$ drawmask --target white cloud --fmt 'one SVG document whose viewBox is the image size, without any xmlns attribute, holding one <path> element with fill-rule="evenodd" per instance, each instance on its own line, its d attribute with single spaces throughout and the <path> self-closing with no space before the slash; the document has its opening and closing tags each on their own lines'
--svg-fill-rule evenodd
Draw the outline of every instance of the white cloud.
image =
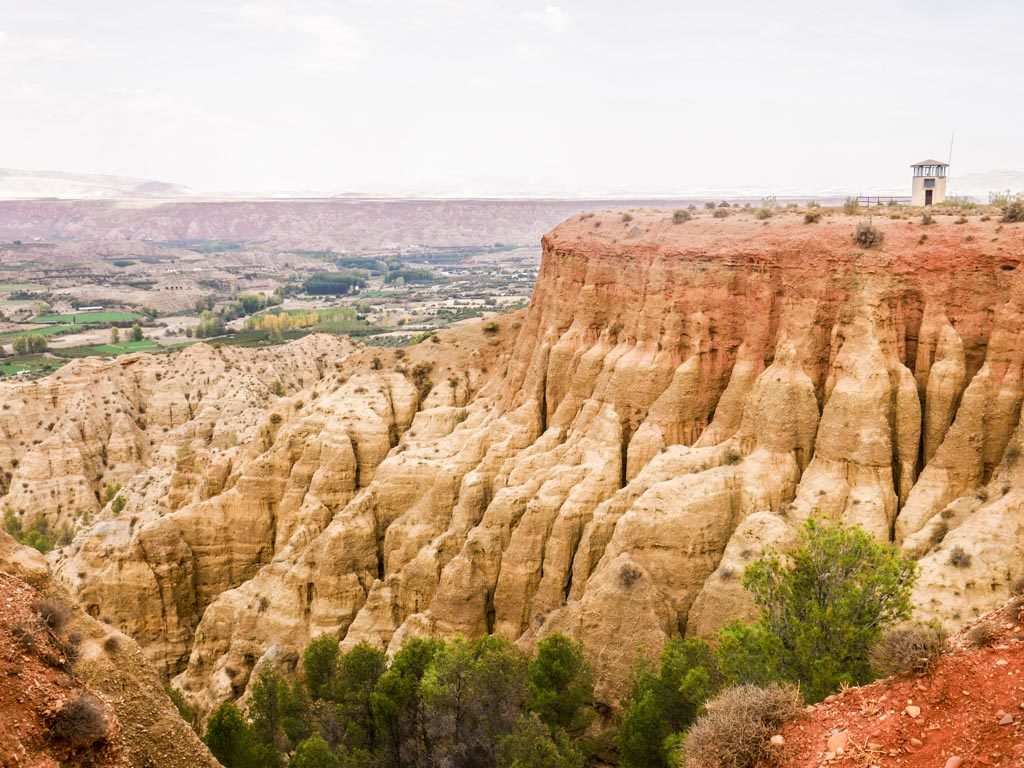
<svg viewBox="0 0 1024 768">
<path fill-rule="evenodd" d="M 334 71 L 350 69 L 355 61 L 363 58 L 367 52 L 367 43 L 359 31 L 318 3 L 263 0 L 242 4 L 232 9 L 235 17 L 243 23 L 277 33 L 290 34 L 297 38 L 299 50 L 291 59 L 298 68 L 311 73 Z"/>
<path fill-rule="evenodd" d="M 543 26 L 554 32 L 561 32 L 565 30 L 569 23 L 569 15 L 558 6 L 554 5 L 546 5 L 542 11 L 534 11 L 528 12 L 523 16 L 529 21 Z"/>
</svg>

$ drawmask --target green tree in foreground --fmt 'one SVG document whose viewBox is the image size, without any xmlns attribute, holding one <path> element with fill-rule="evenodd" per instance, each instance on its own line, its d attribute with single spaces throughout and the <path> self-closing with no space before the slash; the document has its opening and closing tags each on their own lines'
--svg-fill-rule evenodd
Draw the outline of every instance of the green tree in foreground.
<svg viewBox="0 0 1024 768">
<path fill-rule="evenodd" d="M 144 338 L 143 330 L 140 324 L 136 323 L 131 326 L 129 334 L 129 340 L 133 342 L 138 342 L 143 340 Z"/>
<path fill-rule="evenodd" d="M 497 765 L 501 768 L 582 768 L 584 760 L 579 750 L 562 734 L 553 737 L 549 729 L 535 713 L 522 715 L 516 723 L 511 733 L 502 740 Z"/>
<path fill-rule="evenodd" d="M 338 755 L 333 753 L 325 740 L 319 736 L 313 736 L 299 743 L 288 761 L 288 768 L 342 768 L 342 762 Z"/>
<path fill-rule="evenodd" d="M 256 760 L 252 748 L 252 739 L 249 727 L 238 708 L 230 702 L 226 702 L 216 709 L 208 721 L 204 741 L 216 759 L 226 768 L 251 768 Z"/>
<path fill-rule="evenodd" d="M 110 342 L 112 345 L 116 345 L 120 343 L 120 333 L 118 328 L 115 326 L 111 328 L 110 337 Z"/>
<path fill-rule="evenodd" d="M 559 728 L 571 736 L 578 737 L 584 732 L 592 720 L 593 686 L 593 676 L 588 662 L 585 657 L 582 644 L 562 634 L 553 634 L 545 637 L 537 644 L 536 653 L 528 668 L 528 708 L 539 716 L 541 721 L 553 731 Z"/>
<path fill-rule="evenodd" d="M 335 667 L 339 653 L 339 641 L 333 636 L 324 634 L 319 636 L 310 642 L 303 654 L 303 667 L 306 682 L 309 693 L 313 698 L 324 699 L 331 698 L 332 688 L 335 676 Z"/>
<path fill-rule="evenodd" d="M 910 617 L 910 594 L 916 575 L 916 564 L 901 557 L 893 546 L 878 542 L 861 528 L 809 521 L 802 534 L 800 545 L 785 558 L 776 553 L 767 554 L 746 569 L 743 582 L 762 611 L 761 624 L 777 642 L 772 653 L 777 653 L 778 679 L 800 683 L 803 696 L 810 702 L 819 701 L 845 684 L 858 685 L 873 680 L 869 652 L 887 626 Z"/>
<path fill-rule="evenodd" d="M 704 702 L 718 691 L 723 682 L 715 652 L 701 640 L 680 638 L 672 641 L 663 649 L 658 667 L 652 670 L 642 661 L 635 676 L 633 694 L 624 711 L 618 734 L 621 763 L 628 768 L 668 768 L 671 764 L 671 736 L 692 724 L 703 711 Z"/>
</svg>

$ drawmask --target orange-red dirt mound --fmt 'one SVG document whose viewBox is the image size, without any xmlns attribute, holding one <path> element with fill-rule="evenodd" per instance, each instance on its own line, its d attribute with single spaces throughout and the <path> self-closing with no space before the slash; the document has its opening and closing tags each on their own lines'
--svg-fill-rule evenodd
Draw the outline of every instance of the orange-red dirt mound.
<svg viewBox="0 0 1024 768">
<path fill-rule="evenodd" d="M 826 765 L 888 768 L 894 766 L 949 768 L 981 766 L 1024 766 L 1024 600 L 1017 599 L 962 631 L 951 642 L 954 651 L 942 656 L 931 672 L 917 676 L 898 676 L 846 691 L 815 707 L 786 726 L 783 733 L 791 757 L 785 765 L 800 768 Z M 983 647 L 974 647 L 985 634 Z M 978 627 L 991 628 L 987 633 L 974 629 Z"/>
<path fill-rule="evenodd" d="M 41 612 L 41 598 L 38 592 L 19 579 L 0 572 L 0 764 L 5 768 L 55 768 L 59 765 L 105 768 L 128 765 L 123 749 L 121 730 L 115 712 L 101 696 L 90 690 L 69 671 L 68 649 L 51 630 Z"/>
</svg>

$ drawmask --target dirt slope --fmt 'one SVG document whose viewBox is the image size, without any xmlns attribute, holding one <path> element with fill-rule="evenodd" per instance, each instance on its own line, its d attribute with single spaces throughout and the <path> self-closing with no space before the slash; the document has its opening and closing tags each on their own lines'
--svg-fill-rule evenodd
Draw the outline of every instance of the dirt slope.
<svg viewBox="0 0 1024 768">
<path fill-rule="evenodd" d="M 949 766 L 1024 766 L 1024 601 L 1018 599 L 968 627 L 952 640 L 953 651 L 940 658 L 932 673 L 891 678 L 863 687 L 848 690 L 815 707 L 785 727 L 784 736 L 794 755 L 785 763 L 793 768 L 809 768 L 822 765 L 925 768 Z M 988 646 L 976 647 L 977 626 L 992 628 Z"/>
</svg>

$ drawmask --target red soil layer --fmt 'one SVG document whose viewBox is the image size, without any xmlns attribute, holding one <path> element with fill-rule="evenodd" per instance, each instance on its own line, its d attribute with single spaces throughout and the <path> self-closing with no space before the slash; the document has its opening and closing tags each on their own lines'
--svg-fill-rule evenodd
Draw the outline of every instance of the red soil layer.
<svg viewBox="0 0 1024 768">
<path fill-rule="evenodd" d="M 67 661 L 62 645 L 42 620 L 39 608 L 40 594 L 20 579 L 0 572 L 0 765 L 4 768 L 55 768 L 59 765 L 101 768 L 124 765 L 123 751 L 120 747 L 120 733 L 114 711 L 107 705 L 106 713 L 110 737 L 103 742 L 77 748 L 54 737 L 51 728 L 54 716 L 67 703 L 88 689 L 67 670 Z"/>
<path fill-rule="evenodd" d="M 929 674 L 891 678 L 846 691 L 815 707 L 786 726 L 783 733 L 791 757 L 784 764 L 798 768 L 827 765 L 887 768 L 891 766 L 943 768 L 951 758 L 961 757 L 963 768 L 978 766 L 1024 766 L 1024 605 L 1020 599 L 978 621 L 999 631 L 994 643 L 981 649 L 969 648 L 970 627 L 953 638 L 954 652 L 944 655 Z M 846 737 L 841 735 L 828 747 L 829 736 L 845 733 L 849 740 L 841 753 L 834 748 Z M 916 719 L 907 713 L 908 705 L 921 709 Z"/>
</svg>

